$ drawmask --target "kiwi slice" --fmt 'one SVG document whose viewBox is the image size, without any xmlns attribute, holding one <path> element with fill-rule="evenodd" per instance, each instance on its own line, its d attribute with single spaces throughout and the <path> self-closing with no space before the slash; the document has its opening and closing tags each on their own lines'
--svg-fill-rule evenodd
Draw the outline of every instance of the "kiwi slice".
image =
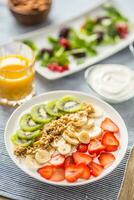
<svg viewBox="0 0 134 200">
<path fill-rule="evenodd" d="M 31 113 L 32 118 L 35 122 L 40 123 L 45 123 L 43 124 L 48 123 L 52 120 L 52 117 L 47 113 L 46 108 L 44 104 L 40 105 L 37 105 L 32 108 Z"/>
<path fill-rule="evenodd" d="M 77 112 L 78 111 L 82 109 L 82 103 L 80 103 L 80 102 L 76 97 L 70 96 L 64 96 L 64 97 L 59 100 L 58 102 L 57 100 L 56 106 L 59 110 L 69 113 Z"/>
<path fill-rule="evenodd" d="M 18 130 L 17 133 L 17 134 L 20 139 L 24 139 L 29 140 L 30 139 L 34 139 L 40 136 L 41 135 L 41 131 L 39 130 L 31 132 L 26 132 L 22 130 Z"/>
<path fill-rule="evenodd" d="M 62 114 L 62 113 L 56 106 L 57 100 L 54 100 L 50 102 L 46 105 L 46 110 L 49 115 L 56 117 L 60 117 Z"/>
<path fill-rule="evenodd" d="M 31 131 L 34 131 L 39 129 L 43 126 L 42 125 L 37 123 L 34 121 L 33 120 L 31 115 L 29 114 L 25 114 L 21 117 L 20 121 L 19 125 L 20 123 L 20 128 L 24 131 L 29 131 L 27 132 Z"/>
<path fill-rule="evenodd" d="M 18 133 L 16 132 L 15 134 L 11 136 L 11 140 L 15 145 L 19 145 L 25 147 L 30 145 L 35 141 L 33 139 L 29 140 L 21 139 L 18 137 Z"/>
</svg>

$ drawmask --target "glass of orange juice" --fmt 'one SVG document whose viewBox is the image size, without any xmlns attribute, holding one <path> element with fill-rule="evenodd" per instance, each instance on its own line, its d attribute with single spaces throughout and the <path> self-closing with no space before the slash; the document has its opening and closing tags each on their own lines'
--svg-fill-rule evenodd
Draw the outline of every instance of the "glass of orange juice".
<svg viewBox="0 0 134 200">
<path fill-rule="evenodd" d="M 4 45 L 0 48 L 0 103 L 2 104 L 6 104 L 14 106 L 18 104 L 18 105 L 29 99 L 33 96 L 35 92 L 34 87 L 34 78 L 35 72 L 34 68 L 35 58 L 33 51 L 26 45 L 22 43 L 18 42 L 13 42 L 8 44 Z"/>
</svg>

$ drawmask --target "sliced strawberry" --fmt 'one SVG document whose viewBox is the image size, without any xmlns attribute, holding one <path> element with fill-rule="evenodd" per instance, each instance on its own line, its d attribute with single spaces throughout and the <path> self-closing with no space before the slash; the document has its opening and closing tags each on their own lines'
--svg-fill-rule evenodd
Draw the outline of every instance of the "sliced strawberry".
<svg viewBox="0 0 134 200">
<path fill-rule="evenodd" d="M 59 154 L 57 155 L 52 157 L 50 161 L 51 164 L 55 166 L 63 166 L 65 159 L 65 157 L 63 155 Z"/>
<path fill-rule="evenodd" d="M 54 168 L 53 166 L 46 166 L 39 168 L 37 171 L 43 178 L 50 179 L 52 176 Z"/>
<path fill-rule="evenodd" d="M 115 156 L 111 153 L 101 153 L 101 154 L 98 159 L 101 165 L 104 167 L 108 165 L 112 164 L 115 159 Z"/>
<path fill-rule="evenodd" d="M 99 176 L 102 172 L 104 168 L 103 169 L 103 165 L 102 167 L 101 165 L 94 162 L 91 162 L 89 166 L 91 170 L 91 174 L 96 177 Z"/>
<path fill-rule="evenodd" d="M 101 124 L 101 128 L 104 130 L 116 133 L 120 132 L 119 131 L 119 129 L 117 125 L 109 118 L 105 118 L 103 122 Z"/>
<path fill-rule="evenodd" d="M 92 159 L 89 155 L 76 151 L 78 152 L 73 153 L 74 162 L 77 164 L 83 163 L 87 165 L 88 164 L 92 161 Z"/>
<path fill-rule="evenodd" d="M 117 24 L 116 28 L 118 33 L 121 39 L 122 37 L 122 39 L 126 38 L 127 34 L 128 36 L 128 25 L 125 23 L 121 23 Z"/>
<path fill-rule="evenodd" d="M 102 138 L 102 143 L 105 147 L 105 150 L 111 152 L 112 151 L 116 151 L 117 150 L 119 146 L 119 142 L 117 138 L 116 138 L 112 132 L 108 132 L 108 130 L 106 133 L 106 130 Z"/>
<path fill-rule="evenodd" d="M 101 142 L 99 140 L 95 139 L 93 141 L 92 139 L 88 146 L 88 150 L 89 154 L 94 154 L 94 153 L 98 154 L 105 149 L 105 146 L 101 144 Z"/>
<path fill-rule="evenodd" d="M 78 179 L 79 178 L 81 177 L 83 172 L 83 168 L 81 166 L 77 165 L 69 165 L 71 166 L 67 166 L 65 169 L 65 179 L 69 182 L 76 182 Z"/>
<path fill-rule="evenodd" d="M 90 168 L 86 165 L 82 163 L 80 165 L 79 163 L 79 168 L 80 166 L 83 170 L 83 172 L 81 176 L 82 179 L 89 179 L 91 175 Z"/>
<path fill-rule="evenodd" d="M 65 168 L 72 164 L 76 164 L 74 162 L 74 160 L 72 156 L 69 156 L 65 158 L 65 160 L 64 164 Z"/>
<path fill-rule="evenodd" d="M 99 155 L 96 153 L 90 153 L 88 152 L 90 157 L 93 158 L 97 157 Z"/>
<path fill-rule="evenodd" d="M 83 152 L 83 153 L 87 152 L 88 146 L 87 144 L 79 144 L 77 148 L 77 149 L 79 152 Z"/>
<path fill-rule="evenodd" d="M 57 182 L 62 181 L 65 179 L 65 171 L 63 167 L 53 167 L 53 171 L 52 175 L 49 180 Z"/>
<path fill-rule="evenodd" d="M 68 39 L 62 37 L 59 42 L 61 46 L 63 46 L 67 51 L 70 47 L 70 43 Z"/>
</svg>

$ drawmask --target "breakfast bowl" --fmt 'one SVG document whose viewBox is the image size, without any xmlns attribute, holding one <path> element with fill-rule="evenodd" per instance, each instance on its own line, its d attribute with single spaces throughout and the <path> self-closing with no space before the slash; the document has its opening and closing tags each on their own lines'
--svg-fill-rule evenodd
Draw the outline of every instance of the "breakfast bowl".
<svg viewBox="0 0 134 200">
<path fill-rule="evenodd" d="M 74 186 L 83 185 L 94 182 L 104 177 L 113 171 L 119 164 L 123 158 L 126 152 L 128 143 L 128 136 L 127 129 L 123 120 L 116 110 L 100 99 L 82 92 L 65 90 L 66 91 L 56 91 L 45 93 L 33 98 L 15 110 L 8 121 L 5 130 L 5 144 L 9 155 L 15 164 L 24 172 L 34 178 L 45 183 L 54 185 L 65 186 Z M 68 128 L 74 126 L 76 128 L 70 133 Z M 32 156 L 32 166 L 30 161 L 29 156 Z M 56 126 L 60 126 L 56 130 L 55 129 Z"/>
</svg>

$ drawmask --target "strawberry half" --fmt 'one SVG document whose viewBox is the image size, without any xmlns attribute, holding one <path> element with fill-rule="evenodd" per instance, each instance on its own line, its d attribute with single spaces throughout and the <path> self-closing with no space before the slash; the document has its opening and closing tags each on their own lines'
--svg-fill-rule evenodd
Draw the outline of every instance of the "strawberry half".
<svg viewBox="0 0 134 200">
<path fill-rule="evenodd" d="M 53 171 L 52 175 L 49 180 L 56 182 L 63 181 L 65 178 L 65 171 L 63 167 L 53 167 Z"/>
<path fill-rule="evenodd" d="M 101 142 L 99 140 L 95 139 L 91 141 L 88 146 L 88 150 L 89 154 L 94 154 L 94 153 L 98 154 L 105 149 L 105 146 L 101 144 Z"/>
<path fill-rule="evenodd" d="M 104 130 L 116 133 L 120 132 L 119 131 L 119 129 L 117 125 L 109 118 L 105 118 L 103 122 L 101 124 L 101 128 Z"/>
<path fill-rule="evenodd" d="M 88 164 L 92 161 L 92 159 L 89 155 L 76 151 L 78 152 L 73 153 L 73 158 L 75 163 L 78 164 L 82 163 L 87 165 Z"/>
<path fill-rule="evenodd" d="M 79 163 L 79 168 L 80 166 L 83 170 L 81 177 L 83 179 L 89 179 L 91 175 L 90 168 L 86 165 L 81 163 L 80 165 Z"/>
<path fill-rule="evenodd" d="M 65 170 L 65 179 L 69 182 L 75 182 L 81 177 L 83 172 L 83 168 L 82 167 L 78 165 L 72 165 L 74 164 L 71 165 L 66 167 Z"/>
<path fill-rule="evenodd" d="M 79 152 L 83 152 L 83 153 L 87 152 L 88 146 L 87 144 L 79 144 L 77 148 L 77 149 Z"/>
<path fill-rule="evenodd" d="M 63 166 L 65 159 L 65 157 L 63 155 L 59 154 L 57 155 L 52 157 L 50 161 L 51 164 L 55 166 Z"/>
<path fill-rule="evenodd" d="M 69 156 L 65 158 L 64 166 L 65 168 L 72 164 L 76 164 L 74 162 L 74 160 L 72 156 Z"/>
<path fill-rule="evenodd" d="M 109 152 L 114 151 L 116 151 L 117 150 L 119 146 L 119 142 L 117 138 L 116 138 L 112 132 L 107 132 L 109 131 L 105 132 L 102 138 L 102 143 L 105 147 L 105 150 Z"/>
<path fill-rule="evenodd" d="M 53 166 L 46 166 L 39 168 L 37 171 L 43 178 L 50 179 L 52 176 L 54 168 Z"/>
<path fill-rule="evenodd" d="M 102 167 L 101 165 L 94 162 L 91 162 L 89 166 L 91 170 L 91 174 L 96 177 L 99 176 L 102 172 L 104 168 L 103 169 L 103 165 Z"/>
<path fill-rule="evenodd" d="M 62 37 L 59 42 L 61 46 L 63 46 L 66 50 L 70 49 L 70 43 L 68 39 Z"/>
<path fill-rule="evenodd" d="M 98 159 L 100 163 L 103 167 L 107 167 L 105 166 L 112 164 L 115 159 L 115 156 L 111 153 L 101 153 L 101 154 Z"/>
</svg>

